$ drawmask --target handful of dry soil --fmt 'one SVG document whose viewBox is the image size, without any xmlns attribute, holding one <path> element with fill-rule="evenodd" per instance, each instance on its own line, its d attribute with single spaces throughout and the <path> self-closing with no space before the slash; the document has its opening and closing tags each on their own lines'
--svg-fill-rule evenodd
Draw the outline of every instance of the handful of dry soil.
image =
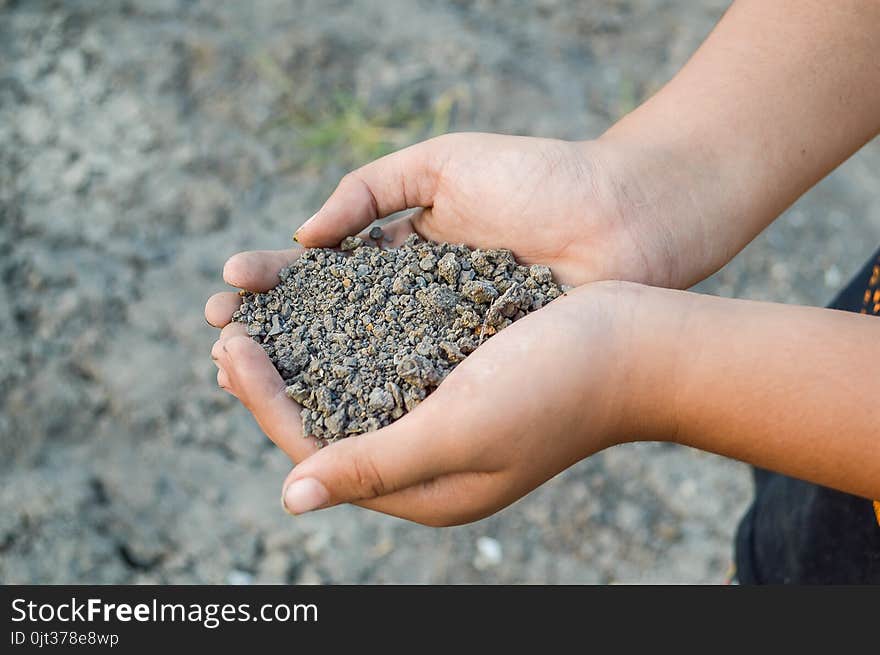
<svg viewBox="0 0 880 655">
<path fill-rule="evenodd" d="M 308 249 L 293 264 L 280 272 L 281 284 L 265 293 L 243 293 L 243 303 L 232 319 L 246 324 L 248 333 L 262 345 L 287 385 L 286 394 L 302 405 L 303 432 L 325 442 L 381 428 L 411 410 L 439 385 L 448 373 L 487 338 L 528 313 L 538 309 L 562 293 L 546 265 L 520 266 L 508 250 L 472 250 L 465 246 L 425 242 L 414 234 L 399 248 L 389 249 L 367 246 L 358 236 L 345 239 L 339 249 Z"/>
</svg>

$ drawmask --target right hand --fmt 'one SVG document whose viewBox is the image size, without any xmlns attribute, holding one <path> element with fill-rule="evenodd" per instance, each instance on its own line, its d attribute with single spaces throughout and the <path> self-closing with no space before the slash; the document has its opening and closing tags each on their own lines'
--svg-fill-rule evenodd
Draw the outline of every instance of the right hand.
<svg viewBox="0 0 880 655">
<path fill-rule="evenodd" d="M 664 187 L 645 179 L 647 168 L 662 171 L 663 166 L 640 166 L 643 150 L 597 140 L 581 142 L 475 133 L 458 133 L 438 137 L 385 156 L 346 175 L 320 210 L 297 233 L 297 240 L 306 247 L 335 247 L 345 237 L 365 229 L 374 221 L 401 210 L 419 208 L 417 212 L 389 224 L 384 230 L 393 243 L 399 243 L 412 231 L 431 241 L 463 243 L 471 247 L 510 249 L 522 264 L 540 263 L 550 266 L 559 282 L 571 285 L 606 279 L 633 281 L 660 286 L 687 287 L 701 277 L 700 246 L 690 240 L 701 231 L 686 229 L 687 212 L 663 204 L 646 190 Z"/>
<path fill-rule="evenodd" d="M 338 441 L 318 450 L 314 439 L 303 439 L 296 404 L 285 396 L 283 383 L 260 347 L 237 324 L 227 328 L 213 352 L 227 390 L 243 401 L 265 433 L 297 463 L 284 485 L 284 508 L 294 515 L 346 502 L 428 525 L 441 526 L 472 522 L 507 506 L 575 462 L 622 441 L 637 438 L 661 438 L 674 433 L 673 388 L 664 384 L 675 353 L 655 348 L 657 334 L 679 333 L 665 328 L 687 314 L 671 291 L 627 283 L 603 282 L 580 286 L 498 333 L 465 359 L 419 406 L 385 428 Z"/>
</svg>

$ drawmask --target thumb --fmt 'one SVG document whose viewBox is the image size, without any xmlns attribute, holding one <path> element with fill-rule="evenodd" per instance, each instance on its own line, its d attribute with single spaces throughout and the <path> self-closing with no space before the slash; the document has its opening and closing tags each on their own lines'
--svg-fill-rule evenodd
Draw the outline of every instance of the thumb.
<svg viewBox="0 0 880 655">
<path fill-rule="evenodd" d="M 297 230 L 294 239 L 306 247 L 335 247 L 347 236 L 358 233 L 375 220 L 409 208 L 430 207 L 433 203 L 447 142 L 446 137 L 439 137 L 411 146 L 381 158 L 345 175 L 319 211 Z"/>
<path fill-rule="evenodd" d="M 285 510 L 295 515 L 321 508 L 383 496 L 434 478 L 444 474 L 463 470 L 464 460 L 452 440 L 444 434 L 429 430 L 428 426 L 443 425 L 434 418 L 428 419 L 431 413 L 414 411 L 387 427 L 377 431 L 343 439 L 322 449 L 296 466 L 286 479 L 282 499 Z"/>
</svg>

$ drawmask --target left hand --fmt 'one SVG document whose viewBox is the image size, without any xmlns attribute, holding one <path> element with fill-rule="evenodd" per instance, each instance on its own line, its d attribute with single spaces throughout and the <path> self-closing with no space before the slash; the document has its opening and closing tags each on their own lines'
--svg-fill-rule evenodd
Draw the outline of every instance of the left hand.
<svg viewBox="0 0 880 655">
<path fill-rule="evenodd" d="M 632 284 L 603 281 L 577 288 L 494 336 L 458 366 L 418 408 L 381 430 L 338 441 L 319 450 L 313 441 L 302 439 L 297 406 L 283 394 L 283 383 L 261 348 L 238 328 L 227 326 L 215 349 L 224 386 L 251 410 L 263 430 L 298 463 L 285 482 L 285 509 L 294 514 L 348 502 L 435 527 L 473 521 L 502 509 L 580 459 L 634 435 L 645 414 L 632 401 L 645 398 L 634 388 L 641 377 L 636 362 L 632 310 L 651 289 Z"/>
</svg>

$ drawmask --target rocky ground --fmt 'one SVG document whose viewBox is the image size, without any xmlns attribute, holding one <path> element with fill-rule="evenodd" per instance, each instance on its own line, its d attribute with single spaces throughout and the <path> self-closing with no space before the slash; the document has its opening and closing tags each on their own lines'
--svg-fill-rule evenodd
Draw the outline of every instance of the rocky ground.
<svg viewBox="0 0 880 655">
<path fill-rule="evenodd" d="M 436 530 L 346 507 L 292 519 L 279 508 L 280 483 L 289 468 L 242 408 L 216 388 L 209 350 L 215 336 L 201 318 L 205 297 L 222 287 L 218 274 L 227 255 L 250 247 L 282 247 L 346 169 L 384 151 L 447 129 L 475 129 L 577 138 L 596 134 L 668 79 L 718 19 L 726 2 L 673 0 L 384 2 L 200 2 L 196 0 L 0 1 L 0 308 L 0 581 L 54 583 L 658 582 L 716 582 L 724 579 L 734 527 L 750 493 L 745 466 L 686 449 L 652 444 L 617 448 L 575 466 L 501 514 L 467 527 Z M 879 147 L 874 142 L 803 199 L 729 266 L 699 288 L 708 293 L 812 304 L 824 304 L 880 240 Z"/>
</svg>

